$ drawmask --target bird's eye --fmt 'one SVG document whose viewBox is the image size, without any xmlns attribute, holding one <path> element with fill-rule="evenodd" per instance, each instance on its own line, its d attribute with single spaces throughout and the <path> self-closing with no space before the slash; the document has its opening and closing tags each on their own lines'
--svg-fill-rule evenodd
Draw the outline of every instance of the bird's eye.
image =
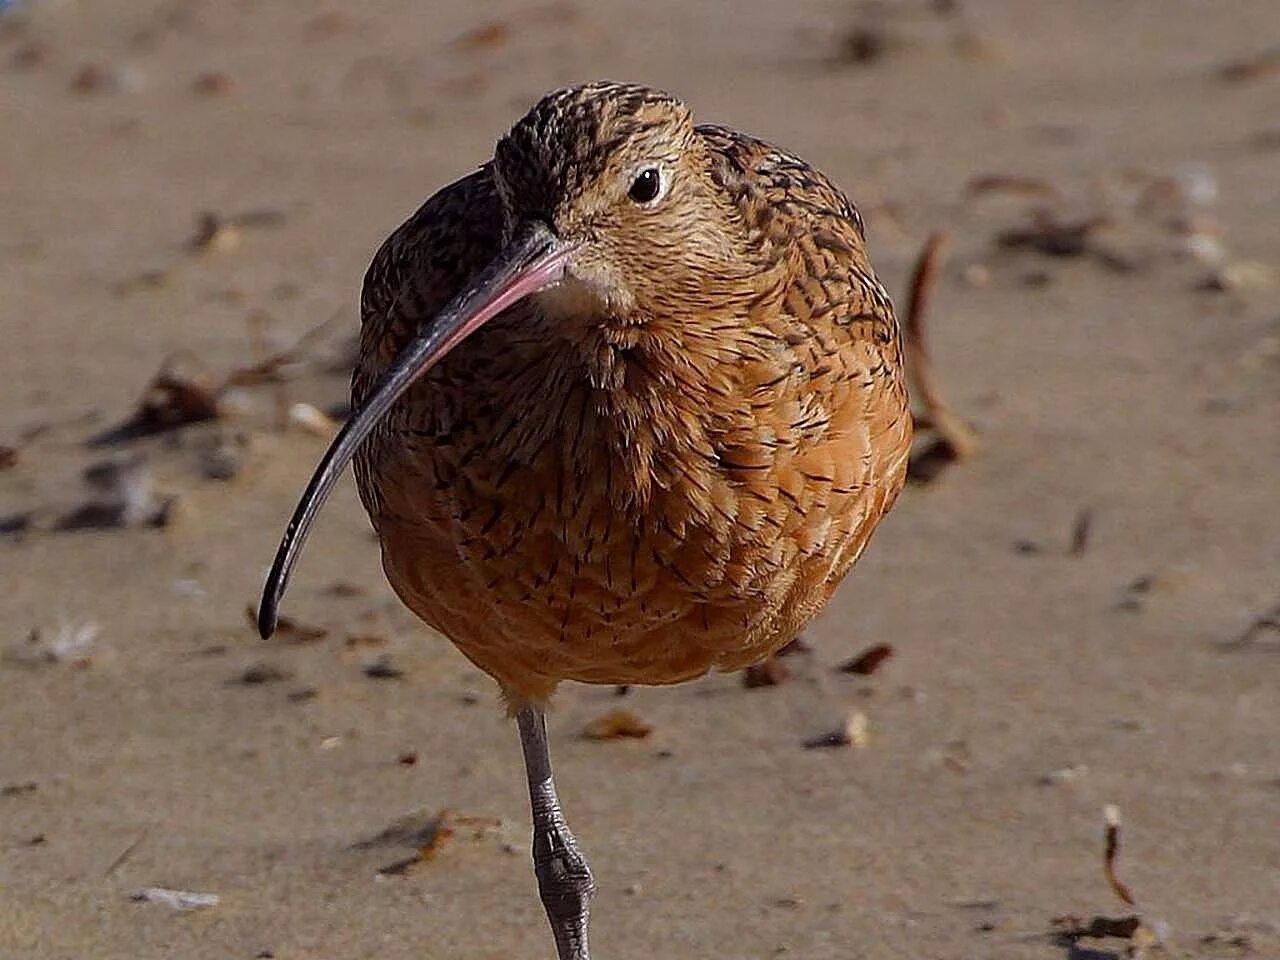
<svg viewBox="0 0 1280 960">
<path fill-rule="evenodd" d="M 629 197 L 638 204 L 645 204 L 650 203 L 657 199 L 662 190 L 662 182 L 659 170 L 655 166 L 643 170 L 637 175 L 628 192 Z"/>
</svg>

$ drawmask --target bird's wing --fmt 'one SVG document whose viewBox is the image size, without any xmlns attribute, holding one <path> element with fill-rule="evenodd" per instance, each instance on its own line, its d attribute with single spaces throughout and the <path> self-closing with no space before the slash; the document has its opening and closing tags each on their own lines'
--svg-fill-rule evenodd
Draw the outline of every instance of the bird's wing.
<svg viewBox="0 0 1280 960">
<path fill-rule="evenodd" d="M 864 226 L 855 206 L 822 172 L 769 144 L 725 128 L 704 126 L 697 128 L 712 150 L 714 178 L 734 197 L 744 224 L 769 248 L 780 269 L 769 307 L 751 318 L 774 338 L 774 351 L 743 371 L 745 391 L 758 415 L 731 423 L 719 442 L 733 451 L 732 461 L 753 464 L 738 479 L 762 498 L 782 494 L 796 514 L 785 521 L 801 552 L 824 551 L 834 555 L 832 586 L 848 569 L 902 485 L 911 434 L 899 332 L 891 300 L 874 273 L 865 249 Z M 814 519 L 831 516 L 834 530 Z"/>
</svg>

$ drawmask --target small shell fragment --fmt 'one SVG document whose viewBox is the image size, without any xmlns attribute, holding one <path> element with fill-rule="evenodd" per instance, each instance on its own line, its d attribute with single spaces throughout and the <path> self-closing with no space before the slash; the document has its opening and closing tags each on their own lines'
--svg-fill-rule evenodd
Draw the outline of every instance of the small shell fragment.
<svg viewBox="0 0 1280 960">
<path fill-rule="evenodd" d="M 289 409 L 289 421 L 307 432 L 317 436 L 329 437 L 336 431 L 337 425 L 333 419 L 313 405 L 305 402 L 296 402 Z"/>
</svg>

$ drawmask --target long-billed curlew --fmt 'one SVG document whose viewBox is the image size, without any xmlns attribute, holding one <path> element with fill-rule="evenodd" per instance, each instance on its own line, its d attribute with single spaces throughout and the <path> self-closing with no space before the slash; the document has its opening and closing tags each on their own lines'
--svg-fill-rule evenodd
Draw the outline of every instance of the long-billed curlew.
<svg viewBox="0 0 1280 960">
<path fill-rule="evenodd" d="M 496 680 L 518 724 L 531 798 L 535 873 L 561 960 L 585 960 L 592 875 L 561 813 L 550 765 L 543 709 L 559 682 L 670 684 L 759 661 L 787 641 L 818 611 L 857 558 L 903 484 L 911 433 L 900 340 L 891 302 L 869 264 L 860 215 L 840 190 L 811 166 L 759 140 L 722 127 L 694 124 L 689 108 L 669 95 L 638 86 L 599 82 L 549 93 L 499 141 L 492 161 L 435 194 L 380 247 L 364 279 L 360 355 L 352 380 L 353 413 L 318 466 L 287 529 L 266 585 L 258 626 L 270 636 L 291 567 L 326 495 L 353 456 L 360 495 L 380 538 L 385 574 L 403 602 Z"/>
</svg>

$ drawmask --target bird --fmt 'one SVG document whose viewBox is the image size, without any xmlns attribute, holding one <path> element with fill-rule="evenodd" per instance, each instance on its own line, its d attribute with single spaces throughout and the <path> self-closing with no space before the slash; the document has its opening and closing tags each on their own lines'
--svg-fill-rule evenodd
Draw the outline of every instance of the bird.
<svg viewBox="0 0 1280 960">
<path fill-rule="evenodd" d="M 379 539 L 384 574 L 403 603 L 495 681 L 519 732 L 530 797 L 534 872 L 560 960 L 589 960 L 587 933 L 594 876 L 562 812 L 550 761 L 545 711 L 559 683 L 668 685 L 758 662 L 786 643 L 819 611 L 860 555 L 903 486 L 912 434 L 901 338 L 891 299 L 870 265 L 862 216 L 844 193 L 812 165 L 766 142 L 723 126 L 697 123 L 684 101 L 649 86 L 600 80 L 548 92 L 498 140 L 491 160 L 428 198 L 379 248 L 364 277 L 358 357 L 351 380 L 352 412 L 320 461 L 286 529 L 264 588 L 258 624 L 264 639 L 272 633 L 289 576 L 324 499 L 352 460 L 359 494 Z"/>
</svg>

